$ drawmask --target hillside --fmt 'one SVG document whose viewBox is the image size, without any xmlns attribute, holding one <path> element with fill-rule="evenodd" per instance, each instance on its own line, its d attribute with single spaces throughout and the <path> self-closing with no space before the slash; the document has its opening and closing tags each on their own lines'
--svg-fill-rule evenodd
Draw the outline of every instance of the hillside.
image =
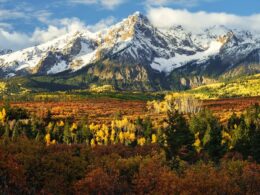
<svg viewBox="0 0 260 195">
<path fill-rule="evenodd" d="M 239 97 L 245 97 L 260 96 L 260 74 L 255 74 L 257 75 L 249 76 L 245 76 L 241 78 L 229 81 L 223 82 L 219 82 L 202 86 L 183 92 L 184 93 L 191 94 L 201 99 L 216 99 L 220 98 Z"/>
</svg>

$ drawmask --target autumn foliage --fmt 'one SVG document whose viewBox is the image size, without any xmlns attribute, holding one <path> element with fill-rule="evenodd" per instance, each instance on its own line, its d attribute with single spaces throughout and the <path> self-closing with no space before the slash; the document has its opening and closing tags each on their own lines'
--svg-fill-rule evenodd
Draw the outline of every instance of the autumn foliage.
<svg viewBox="0 0 260 195">
<path fill-rule="evenodd" d="M 156 111 L 149 109 L 145 117 L 141 116 L 134 118 L 118 115 L 103 123 L 96 123 L 83 116 L 80 121 L 73 118 L 55 118 L 50 111 L 39 117 L 25 109 L 5 105 L 0 110 L 0 194 L 259 194 L 260 188 L 260 149 L 259 145 L 260 131 L 260 106 L 256 104 L 249 107 L 241 113 L 233 113 L 224 124 L 212 111 L 203 108 L 193 108 L 201 103 L 196 101 L 187 107 L 187 102 L 194 101 L 188 97 L 184 106 L 169 99 L 167 103 L 153 102 L 158 106 Z M 149 117 L 159 109 L 163 117 Z M 180 111 L 177 107 L 182 107 Z"/>
<path fill-rule="evenodd" d="M 195 164 L 188 164 L 184 163 L 178 170 L 172 170 L 168 165 L 165 157 L 161 149 L 156 146 L 146 147 L 144 148 L 140 146 L 133 148 L 121 145 L 107 146 L 100 146 L 93 149 L 86 146 L 80 145 L 71 146 L 67 145 L 56 145 L 48 146 L 25 139 L 20 139 L 15 142 L 0 143 L 0 177 L 1 181 L 0 190 L 0 194 L 173 194 L 258 194 L 260 187 L 260 165 L 253 162 L 238 160 L 226 159 L 222 159 L 217 167 L 211 163 L 207 163 L 199 162 Z"/>
</svg>

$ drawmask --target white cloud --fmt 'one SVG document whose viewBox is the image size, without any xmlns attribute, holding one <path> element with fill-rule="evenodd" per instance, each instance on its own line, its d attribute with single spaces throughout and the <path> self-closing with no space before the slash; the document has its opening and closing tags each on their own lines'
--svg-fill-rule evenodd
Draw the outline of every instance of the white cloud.
<svg viewBox="0 0 260 195">
<path fill-rule="evenodd" d="M 149 7 L 152 6 L 162 6 L 173 5 L 177 5 L 185 7 L 191 7 L 196 6 L 203 2 L 206 3 L 204 2 L 208 3 L 217 1 L 219 0 L 146 0 L 145 3 L 145 5 Z"/>
<path fill-rule="evenodd" d="M 148 17 L 153 24 L 159 28 L 168 28 L 174 25 L 182 25 L 188 29 L 192 31 L 196 31 L 198 30 L 216 25 L 224 25 L 230 28 L 235 28 L 248 30 L 260 32 L 260 13 L 248 16 L 242 16 L 224 13 L 211 13 L 203 11 L 197 12 L 190 12 L 186 10 L 177 10 L 169 8 L 163 7 L 158 8 L 149 8 L 147 12 Z"/>
<path fill-rule="evenodd" d="M 0 19 L 1 21 L 9 19 L 17 19 L 17 18 L 21 19 L 25 18 L 23 19 L 27 18 L 26 14 L 22 12 L 16 10 L 0 9 Z"/>
<path fill-rule="evenodd" d="M 198 3 L 198 0 L 146 0 L 146 2 L 145 2 L 147 6 L 163 6 L 171 4 L 177 4 L 187 6 L 193 6 Z"/>
<path fill-rule="evenodd" d="M 29 43 L 30 38 L 29 36 L 23 33 L 15 32 L 10 32 L 6 30 L 0 28 L 0 49 L 20 49 L 25 47 L 30 46 L 30 41 Z"/>
<path fill-rule="evenodd" d="M 7 28 L 5 28 L 0 22 L 0 49 L 10 49 L 17 50 L 46 42 L 68 33 L 72 33 L 77 31 L 86 29 L 86 27 L 84 23 L 79 20 L 80 19 L 75 18 L 67 19 L 69 18 L 64 18 L 64 19 L 52 21 L 53 24 L 48 25 L 48 27 L 43 29 L 39 28 L 36 28 L 33 33 L 29 34 L 23 33 L 21 32 L 11 31 Z"/>
<path fill-rule="evenodd" d="M 88 30 L 95 32 L 103 29 L 111 25 L 115 22 L 115 17 L 110 17 L 100 20 L 97 24 L 87 26 L 84 22 L 77 18 L 71 18 L 55 19 L 51 20 L 46 16 L 46 21 L 48 24 L 47 28 L 36 28 L 33 33 L 29 34 L 13 31 L 7 26 L 5 26 L 5 23 L 0 23 L 0 49 L 10 49 L 17 50 L 36 45 L 52 40 L 68 33 L 73 33 L 77 31 Z"/>
<path fill-rule="evenodd" d="M 99 5 L 106 9 L 113 9 L 122 4 L 127 0 L 69 0 L 70 3 L 78 4 L 93 5 Z"/>
</svg>

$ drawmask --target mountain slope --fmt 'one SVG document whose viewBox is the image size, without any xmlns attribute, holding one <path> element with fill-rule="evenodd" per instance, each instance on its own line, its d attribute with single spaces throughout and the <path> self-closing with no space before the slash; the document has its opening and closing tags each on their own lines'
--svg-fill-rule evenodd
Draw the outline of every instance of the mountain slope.
<svg viewBox="0 0 260 195">
<path fill-rule="evenodd" d="M 260 74 L 256 74 L 256 75 L 249 76 L 245 76 L 241 78 L 232 81 L 213 83 L 215 84 L 210 84 L 202 86 L 183 92 L 184 93 L 189 94 L 195 97 L 202 99 L 215 99 L 220 98 L 241 97 L 245 97 L 260 96 Z"/>
</svg>

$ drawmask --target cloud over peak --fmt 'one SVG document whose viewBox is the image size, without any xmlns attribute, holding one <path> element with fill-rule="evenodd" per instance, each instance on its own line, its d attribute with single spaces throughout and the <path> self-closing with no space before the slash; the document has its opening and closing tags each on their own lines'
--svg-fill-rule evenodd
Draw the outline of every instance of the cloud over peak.
<svg viewBox="0 0 260 195">
<path fill-rule="evenodd" d="M 165 7 L 161 7 L 157 8 L 153 7 L 148 9 L 147 15 L 150 20 L 156 27 L 161 28 L 168 28 L 174 25 L 181 25 L 192 31 L 196 31 L 217 25 L 222 25 L 226 26 L 230 28 L 234 28 L 252 31 L 260 32 L 260 14 L 255 14 L 247 16 L 241 16 L 232 14 L 224 13 L 211 13 L 203 11 L 195 12 L 191 12 L 187 10 L 178 10 L 170 8 Z"/>
<path fill-rule="evenodd" d="M 93 5 L 99 5 L 106 9 L 110 9 L 111 10 L 124 3 L 127 0 L 69 0 L 70 3 L 78 4 Z"/>
</svg>

